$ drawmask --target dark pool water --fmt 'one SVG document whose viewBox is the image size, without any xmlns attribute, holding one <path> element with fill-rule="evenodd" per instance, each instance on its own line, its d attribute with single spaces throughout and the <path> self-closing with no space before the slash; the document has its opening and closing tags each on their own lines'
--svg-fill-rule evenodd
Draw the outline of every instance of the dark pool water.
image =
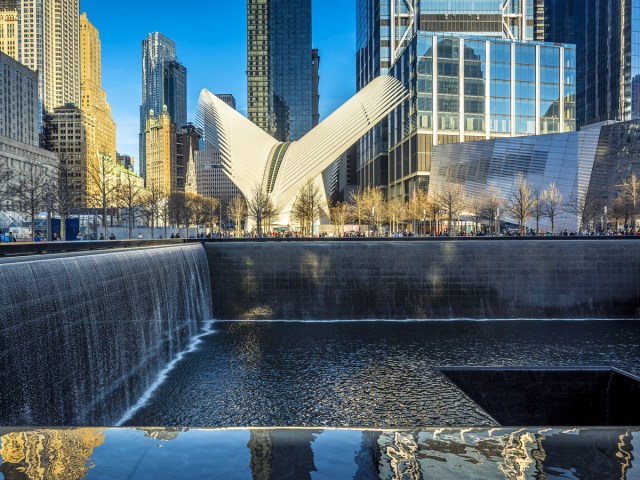
<svg viewBox="0 0 640 480">
<path fill-rule="evenodd" d="M 493 421 L 437 370 L 437 366 L 605 366 L 617 367 L 636 375 L 640 374 L 640 322 L 560 322 L 506 321 L 502 322 L 350 322 L 320 323 L 292 322 L 252 323 L 232 322 L 215 324 L 214 333 L 204 338 L 198 350 L 185 356 L 146 404 L 128 421 L 127 425 L 147 425 L 217 427 L 263 427 L 282 426 L 384 428 L 466 425 L 493 426 Z"/>
</svg>

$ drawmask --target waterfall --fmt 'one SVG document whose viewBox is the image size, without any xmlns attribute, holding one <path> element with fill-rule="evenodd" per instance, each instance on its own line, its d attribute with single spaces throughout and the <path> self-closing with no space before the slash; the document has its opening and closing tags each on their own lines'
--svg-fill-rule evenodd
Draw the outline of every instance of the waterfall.
<svg viewBox="0 0 640 480">
<path fill-rule="evenodd" d="M 211 317 L 211 298 L 207 260 L 203 245 L 183 246 L 39 258 L 27 257 L 21 261 L 0 263 L 0 424 L 7 426 L 30 426 L 111 425 L 146 391 L 160 371 L 183 351 Z"/>
</svg>

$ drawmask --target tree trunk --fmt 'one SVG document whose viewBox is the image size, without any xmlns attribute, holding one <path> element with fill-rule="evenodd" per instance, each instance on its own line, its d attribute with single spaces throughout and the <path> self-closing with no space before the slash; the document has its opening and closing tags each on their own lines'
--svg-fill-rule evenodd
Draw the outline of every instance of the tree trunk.
<svg viewBox="0 0 640 480">
<path fill-rule="evenodd" d="M 60 240 L 65 242 L 66 238 L 66 223 L 67 215 L 62 213 L 60 215 Z"/>
</svg>

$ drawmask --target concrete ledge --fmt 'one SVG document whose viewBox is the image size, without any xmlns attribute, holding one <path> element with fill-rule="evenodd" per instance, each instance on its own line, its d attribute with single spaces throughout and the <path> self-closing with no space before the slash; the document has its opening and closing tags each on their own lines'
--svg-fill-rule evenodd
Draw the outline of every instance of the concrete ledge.
<svg viewBox="0 0 640 480">
<path fill-rule="evenodd" d="M 187 243 L 186 239 L 167 239 L 163 240 L 125 240 L 103 241 L 50 242 L 30 242 L 0 243 L 0 257 L 63 253 L 68 252 L 78 252 L 94 250 L 119 249 L 128 248 L 147 247 L 171 245 L 177 245 Z"/>
</svg>

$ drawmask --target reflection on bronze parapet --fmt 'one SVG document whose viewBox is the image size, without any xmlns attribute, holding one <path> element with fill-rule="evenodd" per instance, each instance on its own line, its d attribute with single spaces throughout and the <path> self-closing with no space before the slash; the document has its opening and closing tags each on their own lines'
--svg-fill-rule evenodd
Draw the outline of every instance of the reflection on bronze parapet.
<svg viewBox="0 0 640 480">
<path fill-rule="evenodd" d="M 188 432 L 190 430 L 187 428 L 136 428 L 136 430 L 143 432 L 145 437 L 161 441 L 171 441 L 177 439 L 180 433 Z"/>
<path fill-rule="evenodd" d="M 418 450 L 418 445 L 412 433 L 399 433 L 397 432 L 393 434 L 393 443 L 386 447 L 386 454 L 389 458 L 394 480 L 419 480 L 422 478 L 420 465 L 416 457 L 416 453 Z"/>
<path fill-rule="evenodd" d="M 0 437 L 0 471 L 6 480 L 76 480 L 85 478 L 89 469 L 93 467 L 91 456 L 94 450 L 104 442 L 105 437 L 104 430 L 89 428 L 82 429 L 55 430 L 40 430 L 8 433 Z"/>
<path fill-rule="evenodd" d="M 529 469 L 533 466 L 534 460 L 530 452 L 533 447 L 538 445 L 532 433 L 528 431 L 517 431 L 510 434 L 506 437 L 506 442 L 502 452 L 503 462 L 499 467 L 507 479 L 514 480 L 526 480 Z"/>
<path fill-rule="evenodd" d="M 275 430 L 251 430 L 250 439 L 247 445 L 251 453 L 251 468 L 253 480 L 269 480 L 273 478 L 289 478 L 299 480 L 311 480 L 311 472 L 317 471 L 315 465 L 312 445 L 317 435 L 323 432 L 314 430 L 305 431 Z"/>
</svg>

